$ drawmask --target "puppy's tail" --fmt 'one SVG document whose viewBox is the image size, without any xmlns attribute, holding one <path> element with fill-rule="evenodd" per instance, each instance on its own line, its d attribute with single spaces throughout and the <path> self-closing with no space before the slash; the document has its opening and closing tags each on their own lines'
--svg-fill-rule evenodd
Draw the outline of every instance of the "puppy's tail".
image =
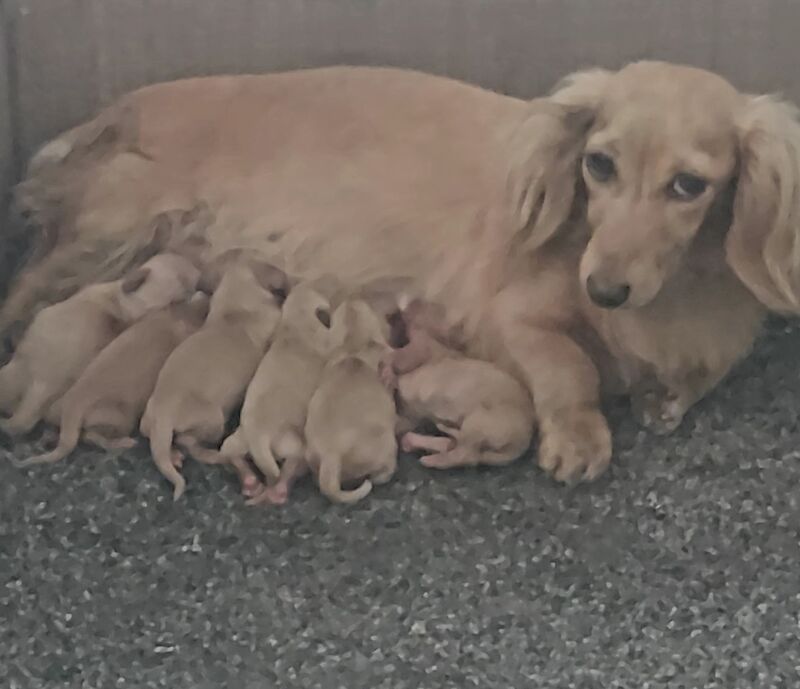
<svg viewBox="0 0 800 689">
<path fill-rule="evenodd" d="M 60 423 L 60 431 L 57 446 L 49 452 L 33 456 L 16 463 L 19 467 L 48 463 L 53 463 L 61 460 L 68 456 L 75 449 L 79 442 L 84 418 L 84 410 L 82 406 L 66 403 L 63 407 Z"/>
<path fill-rule="evenodd" d="M 357 488 L 350 490 L 341 489 L 341 458 L 337 456 L 332 456 L 320 462 L 319 477 L 319 484 L 321 492 L 333 502 L 345 504 L 352 504 L 366 497 L 372 490 L 372 482 L 367 478 Z"/>
<path fill-rule="evenodd" d="M 159 415 L 155 419 L 151 429 L 150 438 L 151 453 L 158 469 L 174 486 L 173 499 L 178 500 L 185 490 L 186 484 L 185 480 L 172 461 L 172 445 L 174 430 L 170 422 L 165 419 L 163 415 Z"/>
<path fill-rule="evenodd" d="M 267 479 L 274 483 L 280 479 L 280 468 L 272 448 L 272 441 L 268 434 L 262 432 L 254 439 L 255 442 L 249 442 L 251 455 L 254 462 Z"/>
</svg>

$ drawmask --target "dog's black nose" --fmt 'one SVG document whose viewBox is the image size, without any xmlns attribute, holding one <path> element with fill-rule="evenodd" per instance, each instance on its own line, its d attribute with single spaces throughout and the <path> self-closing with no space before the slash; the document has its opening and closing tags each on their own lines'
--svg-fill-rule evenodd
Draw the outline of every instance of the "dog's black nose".
<svg viewBox="0 0 800 689">
<path fill-rule="evenodd" d="M 599 280 L 592 274 L 587 278 L 586 285 L 587 292 L 594 303 L 603 308 L 611 309 L 616 308 L 624 304 L 628 299 L 630 292 L 630 286 L 627 284 L 609 284 Z"/>
</svg>

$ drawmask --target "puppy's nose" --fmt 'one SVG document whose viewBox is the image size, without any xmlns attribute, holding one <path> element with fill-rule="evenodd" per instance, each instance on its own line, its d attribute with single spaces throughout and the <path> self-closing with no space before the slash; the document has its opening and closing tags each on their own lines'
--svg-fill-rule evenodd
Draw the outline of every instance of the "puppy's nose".
<svg viewBox="0 0 800 689">
<path fill-rule="evenodd" d="M 586 281 L 586 286 L 587 292 L 594 303 L 603 308 L 611 309 L 616 308 L 624 304 L 628 299 L 630 292 L 630 286 L 627 284 L 622 284 L 608 283 L 595 277 L 594 275 L 590 275 Z"/>
</svg>

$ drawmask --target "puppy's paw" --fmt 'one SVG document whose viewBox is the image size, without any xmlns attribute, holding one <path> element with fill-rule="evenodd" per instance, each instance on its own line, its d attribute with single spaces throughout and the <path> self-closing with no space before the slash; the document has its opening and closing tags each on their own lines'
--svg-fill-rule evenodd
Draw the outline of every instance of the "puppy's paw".
<svg viewBox="0 0 800 689">
<path fill-rule="evenodd" d="M 604 472 L 610 463 L 612 448 L 611 434 L 604 416 L 597 408 L 579 408 L 561 412 L 549 418 L 542 418 L 540 428 L 541 438 L 538 451 L 538 465 L 560 482 L 589 481 L 594 480 Z"/>
<path fill-rule="evenodd" d="M 184 453 L 180 450 L 176 448 L 173 448 L 170 453 L 171 463 L 172 461 L 173 466 L 179 469 L 182 468 L 184 460 Z"/>
<path fill-rule="evenodd" d="M 289 492 L 288 485 L 279 483 L 271 486 L 267 486 L 261 485 L 253 495 L 246 501 L 246 505 L 251 506 L 255 506 L 267 504 L 272 505 L 282 505 L 288 503 Z"/>
<path fill-rule="evenodd" d="M 660 394 L 656 391 L 650 390 L 640 394 L 634 395 L 632 399 L 632 409 L 638 422 L 656 435 L 667 435 L 673 432 L 680 426 L 686 411 L 685 407 L 678 396 L 672 393 Z"/>
</svg>

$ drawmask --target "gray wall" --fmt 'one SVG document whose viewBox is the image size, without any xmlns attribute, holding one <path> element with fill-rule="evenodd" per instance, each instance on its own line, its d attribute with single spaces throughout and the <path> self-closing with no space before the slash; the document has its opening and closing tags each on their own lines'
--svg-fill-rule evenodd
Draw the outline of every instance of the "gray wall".
<svg viewBox="0 0 800 689">
<path fill-rule="evenodd" d="M 800 102 L 800 50 L 796 37 L 800 24 L 800 0 L 0 0 L 8 48 L 0 30 L 0 184 L 9 181 L 9 123 L 20 164 L 41 142 L 85 118 L 116 95 L 144 83 L 196 74 L 268 70 L 334 63 L 377 63 L 413 67 L 460 77 L 513 94 L 529 96 L 541 93 L 568 71 L 595 63 L 614 67 L 632 59 L 650 57 L 686 62 L 717 70 L 733 79 L 741 88 L 756 91 L 780 90 Z M 6 66 L 11 69 L 12 116 L 7 110 Z M 4 57 L 11 56 L 13 64 L 3 65 Z"/>
<path fill-rule="evenodd" d="M 9 48 L 7 32 L 7 25 L 2 14 L 2 6 L 0 6 L 0 218 L 2 218 L 7 200 L 7 191 L 13 178 L 15 163 L 12 147 L 11 107 L 8 78 L 9 72 L 7 58 L 9 54 Z"/>
</svg>

